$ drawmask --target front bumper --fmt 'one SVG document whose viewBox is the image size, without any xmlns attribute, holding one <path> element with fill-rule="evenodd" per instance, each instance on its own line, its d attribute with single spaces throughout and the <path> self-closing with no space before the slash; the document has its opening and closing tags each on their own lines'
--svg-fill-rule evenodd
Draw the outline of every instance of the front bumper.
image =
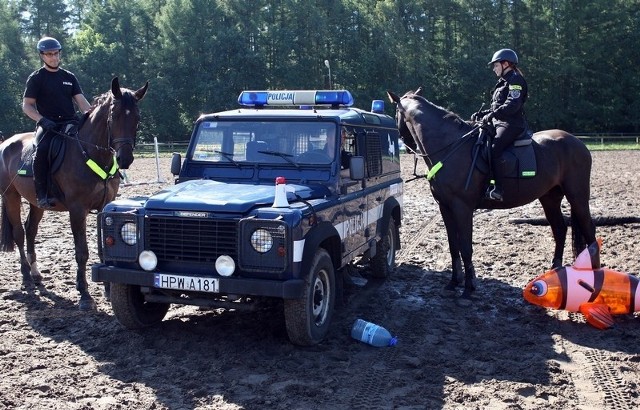
<svg viewBox="0 0 640 410">
<path fill-rule="evenodd" d="M 261 279 L 230 277 L 216 277 L 219 281 L 219 294 L 231 294 L 238 295 L 275 297 L 285 299 L 297 299 L 303 297 L 304 287 L 304 279 L 292 279 L 281 281 Z M 155 288 L 154 283 L 154 272 L 148 272 L 140 270 L 119 268 L 100 263 L 91 266 L 92 281 L 97 282 L 107 282 L 120 283 Z M 172 272 L 162 272 L 164 273 L 178 275 L 184 275 L 184 273 Z M 159 290 L 165 289 L 157 288 Z"/>
</svg>

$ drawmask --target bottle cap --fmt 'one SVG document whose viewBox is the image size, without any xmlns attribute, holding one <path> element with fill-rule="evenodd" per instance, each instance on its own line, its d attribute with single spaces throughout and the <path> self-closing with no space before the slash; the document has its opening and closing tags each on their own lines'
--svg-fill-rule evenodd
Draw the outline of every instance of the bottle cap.
<svg viewBox="0 0 640 410">
<path fill-rule="evenodd" d="M 391 338 L 389 342 L 388 346 L 394 346 L 396 345 L 398 340 L 395 336 Z"/>
</svg>

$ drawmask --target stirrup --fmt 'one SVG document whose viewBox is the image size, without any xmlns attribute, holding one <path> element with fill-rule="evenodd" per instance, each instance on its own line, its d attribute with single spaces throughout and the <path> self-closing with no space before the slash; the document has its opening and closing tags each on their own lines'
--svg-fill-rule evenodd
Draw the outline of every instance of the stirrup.
<svg viewBox="0 0 640 410">
<path fill-rule="evenodd" d="M 37 200 L 37 206 L 43 209 L 52 209 L 54 206 L 55 208 L 55 202 L 46 197 L 45 197 Z"/>
<path fill-rule="evenodd" d="M 500 190 L 494 185 L 488 189 L 486 193 L 487 198 L 496 201 L 502 202 L 503 200 L 503 196 L 501 190 Z"/>
</svg>

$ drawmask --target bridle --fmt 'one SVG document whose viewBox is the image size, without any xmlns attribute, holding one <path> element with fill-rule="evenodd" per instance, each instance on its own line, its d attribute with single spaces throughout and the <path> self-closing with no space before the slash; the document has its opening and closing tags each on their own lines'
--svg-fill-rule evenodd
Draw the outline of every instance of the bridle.
<svg viewBox="0 0 640 410">
<path fill-rule="evenodd" d="M 85 159 L 86 165 L 103 180 L 105 181 L 114 177 L 119 169 L 116 157 L 117 148 L 118 150 L 124 145 L 130 145 L 132 150 L 135 148 L 136 142 L 135 134 L 132 136 L 113 138 L 112 123 L 113 125 L 113 108 L 115 104 L 115 97 L 112 96 L 111 102 L 109 105 L 109 110 L 107 118 L 107 145 L 106 147 L 80 140 L 78 134 L 80 132 L 76 133 L 75 138 L 79 145 L 82 154 Z M 111 152 L 112 163 L 108 166 L 108 170 L 100 166 L 97 162 L 92 159 L 84 148 L 83 144 L 92 146 L 99 150 L 105 150 Z"/>
<path fill-rule="evenodd" d="M 110 104 L 107 122 L 108 148 L 114 153 L 120 148 L 124 145 L 130 145 L 132 150 L 135 149 L 136 143 L 136 139 L 135 132 L 133 136 L 128 136 L 116 138 L 113 138 L 112 126 L 113 120 L 113 107 L 115 103 L 115 98 Z"/>
<path fill-rule="evenodd" d="M 423 153 L 413 153 L 416 155 L 427 158 L 429 171 L 426 178 L 430 181 L 442 167 L 444 162 L 459 148 L 473 136 L 480 126 L 476 125 L 468 132 L 458 139 L 431 153 L 430 155 L 425 152 Z M 397 104 L 396 111 L 396 122 L 397 126 L 403 121 L 407 129 L 417 144 L 418 139 L 416 136 L 415 130 L 411 121 L 407 120 L 407 116 L 403 114 L 400 108 L 400 104 Z M 445 156 L 439 161 L 435 162 L 432 158 L 437 156 L 440 152 L 445 152 Z M 405 95 L 399 99 L 401 100 L 407 98 L 411 98 L 414 96 Z"/>
</svg>

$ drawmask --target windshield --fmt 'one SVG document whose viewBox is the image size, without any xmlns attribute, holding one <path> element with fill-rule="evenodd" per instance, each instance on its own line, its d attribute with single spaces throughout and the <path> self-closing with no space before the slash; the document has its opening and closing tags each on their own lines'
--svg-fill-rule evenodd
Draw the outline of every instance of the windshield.
<svg viewBox="0 0 640 410">
<path fill-rule="evenodd" d="M 314 164 L 319 165 L 330 164 L 335 157 L 336 143 L 336 124 L 331 122 L 261 121 L 243 121 L 204 121 L 200 123 L 196 136 L 192 159 L 196 161 L 202 161 L 241 164 L 245 163 L 278 164 Z"/>
</svg>

